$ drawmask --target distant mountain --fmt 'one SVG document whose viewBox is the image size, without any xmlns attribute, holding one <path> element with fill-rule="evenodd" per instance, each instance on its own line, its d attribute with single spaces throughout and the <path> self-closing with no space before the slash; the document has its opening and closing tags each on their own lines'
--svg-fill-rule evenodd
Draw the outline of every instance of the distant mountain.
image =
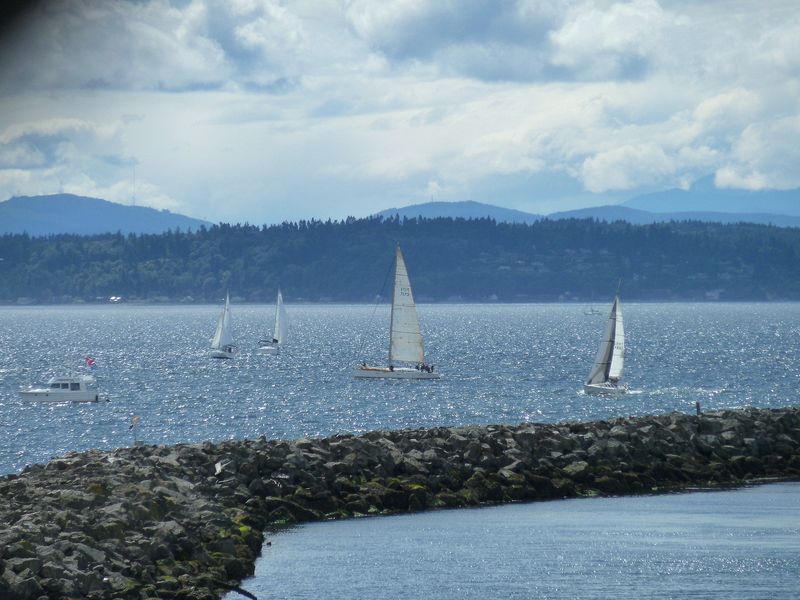
<svg viewBox="0 0 800 600">
<path fill-rule="evenodd" d="M 33 236 L 39 236 L 63 233 L 85 235 L 105 233 L 160 233 L 170 230 L 197 230 L 202 225 L 208 226 L 212 223 L 170 212 L 147 207 L 123 205 L 100 199 L 67 194 L 14 197 L 0 204 L 0 233 L 27 233 Z"/>
<path fill-rule="evenodd" d="M 695 221 L 725 223 L 736 223 L 740 222 L 790 227 L 800 227 L 800 190 L 781 192 L 750 192 L 738 190 L 717 190 L 710 179 L 700 180 L 691 190 L 672 190 L 637 197 L 620 205 L 607 205 L 552 213 L 544 216 L 472 201 L 450 202 L 432 202 L 385 210 L 376 214 L 385 218 L 393 216 L 435 218 L 441 217 L 470 219 L 488 217 L 498 222 L 515 223 L 532 223 L 545 218 L 552 220 L 575 218 L 579 219 L 592 218 L 609 222 L 621 220 L 634 224 L 646 224 L 674 221 Z M 730 206 L 731 210 L 714 210 L 706 206 Z M 750 211 L 738 210 L 750 206 L 756 207 Z M 651 206 L 650 210 L 638 205 Z"/>
<path fill-rule="evenodd" d="M 592 218 L 609 222 L 620 220 L 635 224 L 647 224 L 674 221 L 695 221 L 725 223 L 736 223 L 740 222 L 788 227 L 800 227 L 800 216 L 796 216 L 762 213 L 755 213 L 690 211 L 682 212 L 651 212 L 618 205 L 612 206 L 603 206 L 553 213 L 546 216 L 550 219 L 583 218 Z"/>
<path fill-rule="evenodd" d="M 385 218 L 396 216 L 411 218 L 421 217 L 426 218 L 456 218 L 473 219 L 489 217 L 498 222 L 517 223 L 531 223 L 541 220 L 541 216 L 525 212 L 472 201 L 459 201 L 457 202 L 430 202 L 399 208 L 393 208 L 382 211 L 376 214 Z"/>
<path fill-rule="evenodd" d="M 735 189 L 723 189 L 714 187 L 713 176 L 709 176 L 699 180 L 688 190 L 672 189 L 638 196 L 622 204 L 627 207 L 659 213 L 668 212 L 688 212 L 707 211 L 719 213 L 741 213 L 772 214 L 800 216 L 800 189 L 786 190 L 768 190 L 754 191 Z"/>
</svg>

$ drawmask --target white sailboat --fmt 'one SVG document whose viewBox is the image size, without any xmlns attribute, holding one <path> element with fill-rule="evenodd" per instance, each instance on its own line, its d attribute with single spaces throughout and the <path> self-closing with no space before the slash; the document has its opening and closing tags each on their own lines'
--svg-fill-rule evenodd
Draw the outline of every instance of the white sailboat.
<svg viewBox="0 0 800 600">
<path fill-rule="evenodd" d="M 439 378 L 439 373 L 434 373 L 434 366 L 426 364 L 420 327 L 407 270 L 399 244 L 395 253 L 395 273 L 390 325 L 389 366 L 368 366 L 365 361 L 356 366 L 354 376 L 358 378 L 430 379 Z M 396 361 L 406 366 L 395 365 Z"/>
<path fill-rule="evenodd" d="M 209 354 L 212 358 L 229 359 L 233 358 L 234 352 L 234 345 L 231 327 L 229 294 L 226 292 L 226 297 L 225 304 L 219 319 L 215 333 L 211 340 L 211 346 Z"/>
<path fill-rule="evenodd" d="M 627 392 L 627 387 L 619 384 L 623 372 L 625 340 L 623 318 L 619 298 L 615 296 L 614 300 L 601 343 L 596 356 L 594 365 L 584 386 L 584 391 L 588 394 L 621 394 Z"/>
<path fill-rule="evenodd" d="M 279 288 L 277 294 L 275 320 L 272 337 L 268 339 L 267 338 L 261 339 L 258 343 L 257 353 L 262 354 L 278 354 L 280 346 L 286 344 L 288 324 L 281 292 Z"/>
</svg>

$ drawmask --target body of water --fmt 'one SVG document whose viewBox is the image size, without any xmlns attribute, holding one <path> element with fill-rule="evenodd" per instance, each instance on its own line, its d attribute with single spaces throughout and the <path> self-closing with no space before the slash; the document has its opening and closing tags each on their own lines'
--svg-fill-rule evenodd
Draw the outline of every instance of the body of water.
<svg viewBox="0 0 800 600">
<path fill-rule="evenodd" d="M 387 361 L 389 306 L 341 305 L 288 305 L 289 343 L 279 356 L 255 355 L 256 341 L 272 328 L 274 306 L 232 305 L 233 327 L 240 354 L 232 361 L 209 359 L 208 346 L 221 307 L 213 306 L 132 306 L 0 307 L 0 452 L 0 473 L 12 472 L 70 450 L 132 446 L 134 435 L 149 444 L 259 437 L 291 439 L 377 429 L 593 419 L 674 411 L 693 412 L 696 400 L 706 409 L 748 406 L 782 406 L 796 403 L 800 363 L 800 304 L 624 304 L 627 344 L 625 378 L 633 393 L 613 398 L 587 396 L 581 391 L 601 338 L 606 316 L 585 315 L 582 305 L 421 305 L 419 309 L 428 356 L 443 378 L 432 381 L 354 380 L 351 367 L 362 360 L 380 364 Z M 84 370 L 83 355 L 94 356 L 101 393 L 111 401 L 97 404 L 52 404 L 22 400 L 16 390 L 64 372 Z M 133 415 L 140 416 L 137 428 L 129 430 Z"/>
<path fill-rule="evenodd" d="M 271 328 L 274 306 L 234 305 L 231 312 L 239 353 L 233 361 L 210 360 L 207 349 L 219 312 L 218 306 L 131 306 L 7 307 L 0 309 L 0 474 L 73 450 L 127 446 L 137 438 L 151 444 L 259 437 L 290 439 L 378 429 L 594 419 L 693 410 L 697 400 L 705 409 L 796 405 L 800 359 L 800 304 L 624 304 L 627 343 L 625 379 L 632 392 L 612 399 L 582 393 L 607 317 L 587 315 L 582 305 L 421 305 L 420 314 L 429 358 L 443 377 L 434 381 L 354 380 L 351 367 L 362 360 L 380 364 L 387 356 L 389 311 L 387 306 L 288 305 L 289 343 L 279 356 L 256 356 L 256 342 Z M 796 597 L 800 584 L 800 485 L 779 484 L 735 491 L 647 497 L 583 499 L 314 524 L 277 533 L 257 566 L 258 577 L 244 584 L 263 598 L 633 598 L 646 597 L 751 598 Z M 83 355 L 94 356 L 101 393 L 111 401 L 94 404 L 52 404 L 22 400 L 16 390 L 56 374 L 83 369 Z M 139 426 L 130 431 L 132 416 L 139 416 Z"/>
<path fill-rule="evenodd" d="M 309 524 L 273 533 L 252 578 L 242 583 L 243 587 L 261 599 L 284 600 L 305 598 L 393 600 L 399 598 L 435 600 L 566 598 L 683 598 L 710 599 L 798 598 L 800 591 L 800 483 L 782 483 L 735 490 L 632 497 L 577 499 L 521 504 L 475 509 L 443 510 L 417 514 Z M 242 597 L 232 593 L 225 600 Z"/>
</svg>

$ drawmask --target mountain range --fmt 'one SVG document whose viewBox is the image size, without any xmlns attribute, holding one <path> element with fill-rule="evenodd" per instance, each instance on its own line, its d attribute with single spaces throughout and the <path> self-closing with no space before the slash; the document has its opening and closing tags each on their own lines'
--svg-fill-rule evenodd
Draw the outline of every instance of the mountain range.
<svg viewBox="0 0 800 600">
<path fill-rule="evenodd" d="M 638 196 L 623 203 L 627 207 L 658 213 L 671 212 L 697 212 L 702 211 L 732 213 L 778 214 L 800 217 L 800 189 L 780 190 L 756 190 L 728 189 L 715 187 L 712 175 L 696 181 L 689 189 L 671 189 Z"/>
<path fill-rule="evenodd" d="M 196 230 L 211 223 L 171 212 L 147 207 L 123 205 L 100 199 L 67 194 L 40 196 L 19 196 L 0 203 L 0 233 L 26 233 L 32 236 L 39 236 L 64 233 L 84 235 L 119 232 L 124 233 L 155 234 L 173 230 Z"/>
<path fill-rule="evenodd" d="M 384 210 L 376 214 L 383 217 L 463 218 L 470 219 L 489 217 L 497 222 L 530 224 L 546 218 L 551 220 L 591 218 L 607 222 L 626 221 L 635 225 L 674 221 L 696 221 L 726 223 L 741 222 L 800 228 L 800 189 L 754 191 L 717 189 L 711 177 L 698 180 L 689 190 L 674 189 L 638 196 L 620 204 L 606 205 L 541 215 L 473 201 L 432 202 Z M 65 233 L 84 235 L 122 232 L 120 233 L 156 234 L 171 230 L 196 230 L 212 223 L 164 210 L 119 204 L 100 199 L 67 194 L 41 196 L 19 196 L 0 203 L 0 233 L 26 233 L 35 236 Z"/>
<path fill-rule="evenodd" d="M 409 218 L 418 217 L 430 218 L 447 217 L 475 218 L 488 217 L 500 222 L 531 223 L 545 218 L 553 220 L 575 218 L 592 218 L 609 222 L 621 220 L 636 224 L 689 220 L 709 222 L 730 223 L 744 222 L 789 227 L 800 227 L 800 189 L 751 191 L 719 189 L 715 187 L 711 178 L 705 178 L 698 181 L 689 190 L 675 189 L 638 196 L 619 205 L 606 205 L 540 215 L 471 201 L 453 202 L 432 202 L 385 210 L 376 214 L 385 217 L 396 215 Z"/>
</svg>

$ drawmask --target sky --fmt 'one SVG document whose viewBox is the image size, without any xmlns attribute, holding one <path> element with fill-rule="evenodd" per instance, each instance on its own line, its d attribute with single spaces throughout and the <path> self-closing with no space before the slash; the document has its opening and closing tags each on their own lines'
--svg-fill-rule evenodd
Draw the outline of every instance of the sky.
<svg viewBox="0 0 800 600">
<path fill-rule="evenodd" d="M 800 15 L 797 0 L 742 1 L 734 0 L 505 0 L 44 0 L 4 19 L 0 33 L 0 198 L 65 192 L 164 209 L 215 222 L 275 223 L 302 219 L 360 217 L 388 208 L 430 201 L 473 200 L 540 214 L 623 201 L 643 193 L 688 186 L 710 174 L 719 188 L 788 189 L 800 187 Z"/>
</svg>

